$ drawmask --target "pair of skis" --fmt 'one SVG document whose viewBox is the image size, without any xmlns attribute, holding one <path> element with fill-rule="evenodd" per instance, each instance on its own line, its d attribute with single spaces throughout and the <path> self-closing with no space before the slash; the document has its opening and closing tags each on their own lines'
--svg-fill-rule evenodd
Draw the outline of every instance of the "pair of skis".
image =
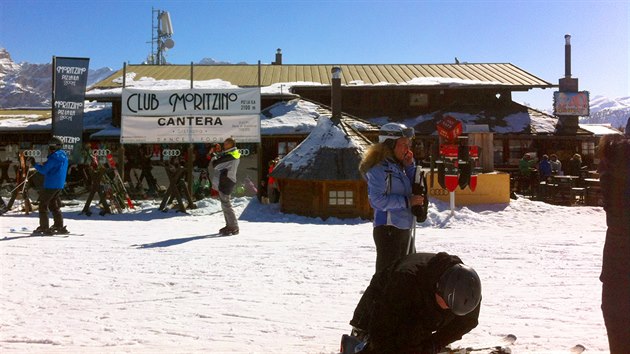
<svg viewBox="0 0 630 354">
<path fill-rule="evenodd" d="M 445 348 L 437 354 L 470 354 L 478 352 L 493 354 L 510 354 L 511 350 L 508 346 L 513 345 L 517 338 L 514 334 L 509 334 L 500 339 L 500 344 L 492 346 L 456 348 L 457 349 Z M 356 337 L 345 334 L 342 336 L 340 354 L 350 354 L 361 353 L 367 343 L 360 340 Z"/>
<path fill-rule="evenodd" d="M 509 334 L 500 339 L 499 344 L 492 346 L 469 347 L 461 348 L 447 348 L 438 354 L 467 354 L 477 352 L 482 352 L 492 354 L 510 354 L 511 352 L 510 346 L 514 344 L 517 338 L 514 334 Z"/>
<path fill-rule="evenodd" d="M 80 233 L 74 233 L 72 232 L 63 234 L 59 233 L 54 233 L 49 235 L 47 234 L 36 232 L 32 230 L 30 230 L 26 227 L 22 227 L 20 228 L 10 228 L 9 232 L 15 234 L 30 236 L 55 237 L 61 237 L 65 238 L 71 236 L 84 236 L 84 234 Z"/>
<path fill-rule="evenodd" d="M 517 338 L 514 334 L 508 334 L 500 339 L 496 345 L 491 346 L 487 346 L 456 348 L 445 348 L 437 354 L 473 354 L 477 353 L 500 354 L 511 354 L 512 352 L 510 346 L 514 344 Z M 366 343 L 351 335 L 343 334 L 341 342 L 340 354 L 348 354 L 361 353 L 361 350 L 365 347 Z M 569 353 L 574 354 L 580 354 L 587 349 L 579 343 L 570 349 Z"/>
</svg>

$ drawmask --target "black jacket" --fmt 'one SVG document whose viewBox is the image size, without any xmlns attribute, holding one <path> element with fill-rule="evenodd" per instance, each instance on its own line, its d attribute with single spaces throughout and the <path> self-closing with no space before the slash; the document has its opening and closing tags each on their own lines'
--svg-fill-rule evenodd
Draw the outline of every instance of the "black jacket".
<svg viewBox="0 0 630 354">
<path fill-rule="evenodd" d="M 603 259 L 602 272 L 600 277 L 601 281 L 622 281 L 627 283 L 630 276 L 630 231 L 630 139 L 626 138 L 604 146 L 606 152 L 601 160 L 599 168 L 601 188 L 608 226 L 606 236 Z"/>
<path fill-rule="evenodd" d="M 441 309 L 435 300 L 436 283 L 445 270 L 455 264 L 462 263 L 461 258 L 442 252 L 437 254 L 419 253 L 409 255 L 396 262 L 386 270 L 375 275 L 366 293 L 371 298 L 367 323 L 367 330 L 369 337 L 369 352 L 378 353 L 416 353 L 433 352 L 457 340 L 477 326 L 480 306 L 465 316 L 457 316 L 448 310 Z"/>
</svg>

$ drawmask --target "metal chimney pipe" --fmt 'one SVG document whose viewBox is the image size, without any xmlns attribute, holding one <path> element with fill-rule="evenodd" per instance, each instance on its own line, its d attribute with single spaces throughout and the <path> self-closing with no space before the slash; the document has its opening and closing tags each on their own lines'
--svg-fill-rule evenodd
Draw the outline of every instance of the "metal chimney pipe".
<svg viewBox="0 0 630 354">
<path fill-rule="evenodd" d="M 335 124 L 339 124 L 341 116 L 341 76 L 342 70 L 339 66 L 334 66 L 331 71 L 332 74 L 331 97 L 332 119 Z"/>
<path fill-rule="evenodd" d="M 276 65 L 282 65 L 282 53 L 280 48 L 278 48 L 275 55 L 275 61 L 271 64 Z"/>
<path fill-rule="evenodd" d="M 570 34 L 566 34 L 564 38 L 565 38 L 565 77 L 570 79 L 571 75 L 571 44 L 570 42 L 571 36 Z"/>
</svg>

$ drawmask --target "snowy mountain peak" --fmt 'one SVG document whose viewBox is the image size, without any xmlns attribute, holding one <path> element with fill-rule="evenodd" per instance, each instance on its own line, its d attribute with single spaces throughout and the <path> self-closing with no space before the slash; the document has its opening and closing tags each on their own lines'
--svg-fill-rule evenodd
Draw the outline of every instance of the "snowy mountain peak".
<svg viewBox="0 0 630 354">
<path fill-rule="evenodd" d="M 0 48 L 0 108 L 31 107 L 50 107 L 51 103 L 52 69 L 52 63 L 42 64 L 33 64 L 25 62 L 17 64 L 12 59 L 9 52 L 4 48 Z M 113 73 L 112 68 L 101 68 L 94 70 L 89 68 L 87 85 L 89 86 L 107 77 Z"/>
<path fill-rule="evenodd" d="M 590 116 L 580 119 L 580 123 L 587 124 L 611 124 L 611 126 L 618 129 L 625 128 L 627 121 L 630 117 L 630 96 L 613 99 L 598 95 L 590 99 Z"/>
</svg>

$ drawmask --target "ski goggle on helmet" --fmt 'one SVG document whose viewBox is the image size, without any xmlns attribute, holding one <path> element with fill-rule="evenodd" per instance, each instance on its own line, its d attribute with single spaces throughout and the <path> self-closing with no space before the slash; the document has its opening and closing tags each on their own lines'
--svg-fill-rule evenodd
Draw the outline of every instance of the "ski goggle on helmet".
<svg viewBox="0 0 630 354">
<path fill-rule="evenodd" d="M 411 139 L 415 136 L 414 128 L 407 128 L 404 124 L 398 123 L 388 123 L 383 125 L 380 129 L 379 134 L 379 143 L 382 143 L 389 139 L 396 140 L 399 138 L 404 137 Z"/>
<path fill-rule="evenodd" d="M 465 315 L 473 311 L 479 304 L 481 300 L 481 284 L 480 279 L 475 270 L 468 266 L 463 264 L 457 264 L 446 270 L 440 278 L 437 284 L 437 292 L 445 301 L 452 313 L 459 316 Z"/>
</svg>

